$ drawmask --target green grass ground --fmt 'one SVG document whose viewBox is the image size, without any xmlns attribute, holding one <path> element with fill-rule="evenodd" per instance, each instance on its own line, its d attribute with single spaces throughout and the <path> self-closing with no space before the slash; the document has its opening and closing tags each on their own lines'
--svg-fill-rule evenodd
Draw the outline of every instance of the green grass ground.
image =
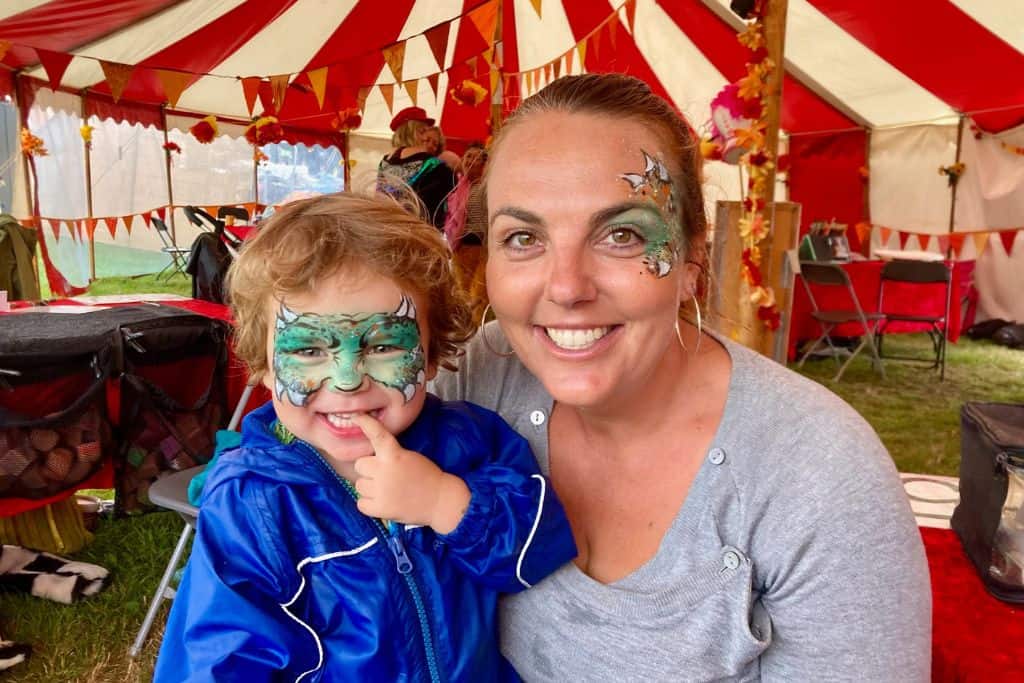
<svg viewBox="0 0 1024 683">
<path fill-rule="evenodd" d="M 112 570 L 113 579 L 108 590 L 75 606 L 65 606 L 15 594 L 0 594 L 0 634 L 9 639 L 31 643 L 36 650 L 32 660 L 10 671 L 6 680 L 13 682 L 64 681 L 133 683 L 150 680 L 166 614 L 164 607 L 140 660 L 133 661 L 126 656 L 183 524 L 173 513 L 156 513 L 140 517 L 101 521 L 94 543 L 77 555 L 77 559 L 98 563 Z M 839 384 L 830 382 L 836 367 L 830 360 L 809 361 L 801 372 L 830 388 L 854 406 L 878 432 L 901 471 L 957 475 L 959 455 L 959 408 L 967 400 L 1024 401 L 1024 352 L 966 339 L 949 348 L 946 382 L 940 382 L 936 372 L 918 364 L 886 362 L 887 379 L 877 377 L 866 358 L 857 358 Z M 90 294 L 164 291 L 189 294 L 189 282 L 182 277 L 157 281 L 152 277 L 105 279 L 92 284 Z M 886 342 L 888 351 L 925 353 L 929 347 L 926 339 L 899 335 Z"/>
</svg>

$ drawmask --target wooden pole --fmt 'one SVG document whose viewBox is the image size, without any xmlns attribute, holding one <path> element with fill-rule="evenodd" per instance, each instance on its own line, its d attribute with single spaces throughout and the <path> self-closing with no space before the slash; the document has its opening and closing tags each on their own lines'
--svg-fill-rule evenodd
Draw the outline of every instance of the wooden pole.
<svg viewBox="0 0 1024 683">
<path fill-rule="evenodd" d="M 786 20 L 788 5 L 788 0 L 766 0 L 766 12 L 764 18 L 765 39 L 768 56 L 776 66 L 767 82 L 765 147 L 771 154 L 773 160 L 777 161 L 784 65 L 784 55 Z M 766 188 L 770 195 L 765 199 L 769 205 L 774 202 L 776 164 L 769 170 L 766 181 Z"/>
<path fill-rule="evenodd" d="M 19 152 L 21 156 L 22 171 L 25 189 L 27 210 L 38 233 L 37 240 L 45 239 L 39 214 L 38 205 L 35 199 L 36 195 L 34 191 L 36 180 L 33 167 L 27 155 L 20 148 L 21 133 L 22 129 L 27 127 L 28 112 L 23 110 L 24 103 L 22 98 L 20 72 L 15 72 L 12 76 L 14 98 L 17 114 Z M 40 293 L 43 289 L 42 273 L 36 257 L 32 262 Z"/>
<path fill-rule="evenodd" d="M 502 35 L 503 17 L 503 1 L 499 0 L 498 4 L 495 36 L 494 53 L 491 66 L 492 73 L 496 73 L 496 77 L 492 76 L 491 80 L 495 85 L 491 100 L 490 133 L 492 138 L 497 135 L 501 128 L 502 124 L 504 92 L 503 72 L 504 56 Z"/>
<path fill-rule="evenodd" d="M 350 146 L 351 132 L 346 132 L 343 137 L 342 146 L 342 155 L 343 175 L 344 189 L 348 192 L 351 188 Z"/>
<path fill-rule="evenodd" d="M 94 216 L 91 163 L 91 141 L 87 142 L 83 139 L 84 153 L 84 165 L 87 207 L 87 218 L 91 220 Z M 96 267 L 94 233 L 89 233 L 87 229 L 89 241 L 90 273 L 90 282 L 96 280 Z M 85 101 L 85 91 L 83 91 L 81 97 L 81 117 L 83 125 L 88 125 L 88 120 Z"/>
<path fill-rule="evenodd" d="M 955 229 L 955 211 L 958 185 L 959 181 L 959 177 L 951 184 L 951 200 L 948 229 L 949 242 L 947 246 L 945 258 L 951 261 L 953 248 L 951 237 Z M 965 115 L 961 114 L 958 121 L 957 142 L 955 156 L 955 163 L 959 163 L 961 158 L 963 133 L 965 120 Z"/>
<path fill-rule="evenodd" d="M 172 241 L 177 245 L 172 177 L 172 152 L 166 147 L 169 143 L 169 136 L 167 122 L 166 105 L 161 105 L 161 122 L 163 130 L 165 159 L 165 168 L 170 226 Z"/>
</svg>

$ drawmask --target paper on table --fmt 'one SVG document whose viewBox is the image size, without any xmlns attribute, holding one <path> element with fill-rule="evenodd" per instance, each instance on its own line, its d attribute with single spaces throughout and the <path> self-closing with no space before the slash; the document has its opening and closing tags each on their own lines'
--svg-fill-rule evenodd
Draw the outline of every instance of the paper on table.
<svg viewBox="0 0 1024 683">
<path fill-rule="evenodd" d="M 43 313 L 63 313 L 80 314 L 108 310 L 108 308 L 100 306 L 72 305 L 51 305 L 47 306 L 32 306 L 10 310 L 10 314 Z"/>
<path fill-rule="evenodd" d="M 115 304 L 145 302 L 174 301 L 184 301 L 189 300 L 189 297 L 171 293 L 138 293 L 134 294 L 110 295 L 103 295 L 91 296 L 85 295 L 73 297 L 71 300 L 85 304 L 94 304 L 98 305 L 107 304 Z"/>
</svg>

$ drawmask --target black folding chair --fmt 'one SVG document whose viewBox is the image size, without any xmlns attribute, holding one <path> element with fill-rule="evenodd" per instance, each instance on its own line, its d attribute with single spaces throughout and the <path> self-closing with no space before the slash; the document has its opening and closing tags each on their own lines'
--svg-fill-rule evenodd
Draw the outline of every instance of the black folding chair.
<svg viewBox="0 0 1024 683">
<path fill-rule="evenodd" d="M 243 207 L 233 206 L 221 206 L 218 210 L 218 219 L 224 219 L 229 216 L 244 222 L 248 222 L 250 217 L 247 209 Z"/>
<path fill-rule="evenodd" d="M 883 357 L 891 359 L 930 363 L 932 368 L 939 368 L 941 382 L 944 378 L 948 324 L 952 292 L 952 267 L 941 261 L 894 260 L 885 264 L 882 269 L 877 310 L 885 316 L 876 333 L 879 355 L 882 356 L 883 340 L 887 326 L 892 322 L 918 323 L 928 325 L 926 331 L 933 345 L 934 359 L 911 356 L 888 355 Z M 896 310 L 885 301 L 885 294 L 887 283 L 898 283 L 902 286 L 911 285 L 914 290 L 919 286 L 941 284 L 945 285 L 944 307 L 929 314 L 921 311 Z"/>
<path fill-rule="evenodd" d="M 161 251 L 170 256 L 171 260 L 156 276 L 157 281 L 166 271 L 168 279 L 176 272 L 187 277 L 186 267 L 191 249 L 187 247 L 181 247 L 176 244 L 167 226 L 162 219 L 154 216 L 151 220 L 163 244 Z"/>
<path fill-rule="evenodd" d="M 802 367 L 807 358 L 825 342 L 829 348 L 835 361 L 839 366 L 839 353 L 830 337 L 832 330 L 839 325 L 854 323 L 860 326 L 860 343 L 841 366 L 832 381 L 839 381 L 847 368 L 856 356 L 867 346 L 873 357 L 873 366 L 884 379 L 885 375 L 883 364 L 874 340 L 876 330 L 884 317 L 881 313 L 865 312 L 862 307 L 848 275 L 842 267 L 836 264 L 800 262 L 800 273 L 812 310 L 811 316 L 820 326 L 822 333 L 804 353 L 797 367 Z M 853 308 L 822 309 L 818 304 L 812 290 L 812 286 L 817 287 L 845 288 Z"/>
</svg>

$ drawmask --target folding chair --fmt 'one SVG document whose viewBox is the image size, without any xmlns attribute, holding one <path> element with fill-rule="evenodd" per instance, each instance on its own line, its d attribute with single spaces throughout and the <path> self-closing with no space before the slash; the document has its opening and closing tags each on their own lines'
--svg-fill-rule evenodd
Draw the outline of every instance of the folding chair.
<svg viewBox="0 0 1024 683">
<path fill-rule="evenodd" d="M 224 219 L 229 216 L 237 220 L 248 222 L 250 217 L 248 210 L 243 207 L 233 206 L 221 206 L 218 210 L 218 219 Z"/>
<path fill-rule="evenodd" d="M 944 379 L 948 323 L 952 292 L 952 273 L 951 266 L 942 261 L 894 260 L 885 264 L 882 268 L 877 310 L 885 316 L 876 333 L 879 356 L 891 359 L 931 363 L 931 367 L 940 369 L 940 381 Z M 882 352 L 884 333 L 890 322 L 904 322 L 928 325 L 926 331 L 933 345 L 934 359 L 906 356 L 884 356 Z M 944 306 L 941 310 L 936 310 L 930 315 L 919 310 L 898 310 L 890 304 L 886 306 L 885 293 L 888 283 L 900 283 L 901 288 L 910 285 L 912 292 L 921 286 L 940 284 L 945 285 Z"/>
<path fill-rule="evenodd" d="M 237 256 L 237 252 L 242 242 L 225 231 L 225 221 L 214 217 L 204 210 L 198 207 L 189 205 L 183 207 L 183 211 L 189 222 L 201 230 L 214 233 L 229 249 L 233 256 Z M 226 209 L 238 209 L 248 217 L 248 213 L 244 208 L 236 207 L 221 207 L 217 213 L 224 213 Z"/>
<path fill-rule="evenodd" d="M 159 280 L 161 276 L 172 268 L 175 269 L 168 274 L 168 279 L 176 272 L 188 277 L 185 269 L 191 249 L 187 247 L 181 247 L 177 246 L 167 226 L 162 219 L 154 216 L 151 220 L 164 246 L 161 249 L 162 252 L 169 255 L 171 260 L 157 275 L 156 279 Z"/>
<path fill-rule="evenodd" d="M 178 513 L 186 524 L 170 557 L 139 631 L 129 651 L 129 656 L 135 658 L 139 655 L 157 616 L 158 611 L 165 600 L 173 600 L 176 594 L 176 589 L 170 585 L 187 547 L 190 538 L 195 529 L 200 510 L 189 502 L 188 489 L 193 478 L 204 470 L 204 465 L 178 472 L 160 479 L 153 483 L 148 493 L 151 502 L 161 507 Z M 235 431 L 256 384 L 251 381 L 244 390 L 227 427 L 228 431 Z"/>
<path fill-rule="evenodd" d="M 867 346 L 873 357 L 873 365 L 884 379 L 885 375 L 883 364 L 874 340 L 876 329 L 885 316 L 873 312 L 865 313 L 861 305 L 847 273 L 842 267 L 836 264 L 800 262 L 800 275 L 813 310 L 811 315 L 821 328 L 823 332 L 805 352 L 799 362 L 798 367 L 802 367 L 807 358 L 818 349 L 822 342 L 826 342 L 837 364 L 839 364 L 839 354 L 830 337 L 832 330 L 840 324 L 859 324 L 861 332 L 859 345 L 840 367 L 832 381 L 839 381 L 852 360 Z M 845 288 L 853 308 L 823 309 L 818 305 L 812 290 L 812 285 L 819 287 Z"/>
</svg>

